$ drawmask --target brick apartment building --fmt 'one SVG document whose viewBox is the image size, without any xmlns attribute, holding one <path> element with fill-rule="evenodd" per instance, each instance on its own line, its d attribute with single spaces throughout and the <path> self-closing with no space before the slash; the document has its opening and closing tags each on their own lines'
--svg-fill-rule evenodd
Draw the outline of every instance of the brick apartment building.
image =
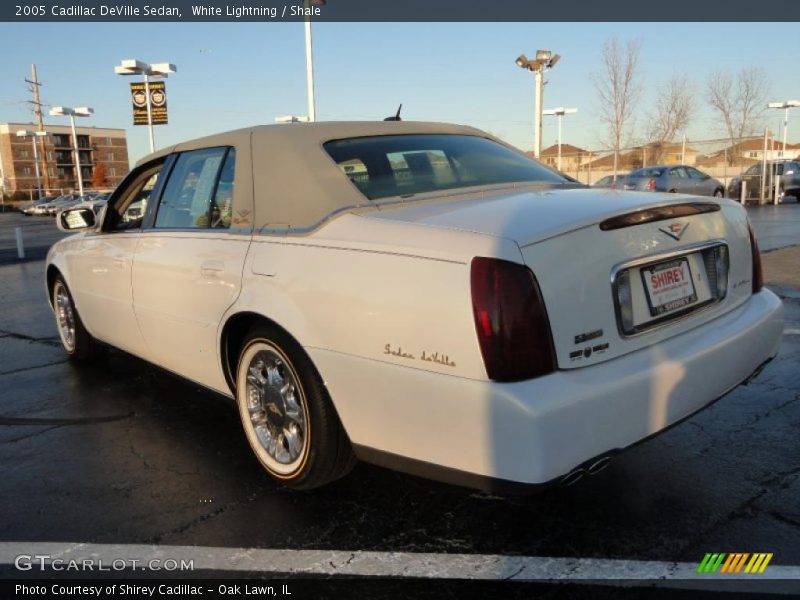
<svg viewBox="0 0 800 600">
<path fill-rule="evenodd" d="M 101 189 L 110 189 L 117 185 L 127 173 L 129 168 L 126 133 L 124 129 L 89 127 L 76 127 L 82 177 L 85 190 L 93 189 L 92 180 L 94 169 L 101 164 L 105 166 L 106 182 Z M 17 131 L 34 131 L 38 128 L 34 124 L 0 123 L 0 184 L 5 195 L 21 199 L 28 198 L 37 188 L 32 137 L 17 137 Z M 41 183 L 43 189 L 55 194 L 78 189 L 73 156 L 71 130 L 70 126 L 46 124 L 45 129 L 48 134 L 43 140 L 43 148 L 37 137 Z"/>
</svg>

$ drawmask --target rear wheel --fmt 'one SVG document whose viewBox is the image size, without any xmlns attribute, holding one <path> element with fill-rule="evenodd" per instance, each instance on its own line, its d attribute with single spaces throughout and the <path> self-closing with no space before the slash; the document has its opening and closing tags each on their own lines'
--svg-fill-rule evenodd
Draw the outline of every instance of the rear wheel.
<svg viewBox="0 0 800 600">
<path fill-rule="evenodd" d="M 308 357 L 297 343 L 282 331 L 266 326 L 258 326 L 251 331 L 240 354 L 237 370 L 236 399 L 245 433 L 252 450 L 263 467 L 272 478 L 294 489 L 313 489 L 346 475 L 355 464 L 355 459 L 348 439 L 321 378 Z"/>
<path fill-rule="evenodd" d="M 52 303 L 60 339 L 65 350 L 74 361 L 85 361 L 95 358 L 100 352 L 100 347 L 98 343 L 85 328 L 77 310 L 70 292 L 63 279 L 59 274 L 54 281 L 52 295 Z"/>
</svg>

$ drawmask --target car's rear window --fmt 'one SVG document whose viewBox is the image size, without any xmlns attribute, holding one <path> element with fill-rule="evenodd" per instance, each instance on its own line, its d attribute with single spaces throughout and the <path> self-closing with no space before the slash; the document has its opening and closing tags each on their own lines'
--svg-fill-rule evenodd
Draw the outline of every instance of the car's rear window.
<svg viewBox="0 0 800 600">
<path fill-rule="evenodd" d="M 330 141 L 324 144 L 324 148 L 342 170 L 367 198 L 376 199 L 397 196 L 405 196 L 463 187 L 520 182 L 543 182 L 558 185 L 570 182 L 555 172 L 509 148 L 490 140 L 476 136 L 444 134 L 418 134 L 365 137 Z"/>
<path fill-rule="evenodd" d="M 634 171 L 630 173 L 628 177 L 633 178 L 658 177 L 660 177 L 664 171 L 664 168 L 643 168 Z"/>
</svg>

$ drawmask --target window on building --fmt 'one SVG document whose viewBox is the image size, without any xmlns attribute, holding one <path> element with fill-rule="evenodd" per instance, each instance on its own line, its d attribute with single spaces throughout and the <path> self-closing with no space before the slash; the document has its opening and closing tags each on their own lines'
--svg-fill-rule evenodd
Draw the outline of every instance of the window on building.
<svg viewBox="0 0 800 600">
<path fill-rule="evenodd" d="M 22 167 L 21 172 L 22 170 L 22 174 L 27 176 L 31 175 L 31 168 L 26 166 L 27 167 Z"/>
<path fill-rule="evenodd" d="M 105 145 L 110 146 L 112 145 L 111 139 L 110 137 L 106 137 L 105 140 Z"/>
<path fill-rule="evenodd" d="M 114 167 L 110 167 L 109 166 L 108 171 L 109 176 L 114 177 L 116 177 L 116 168 Z"/>
<path fill-rule="evenodd" d="M 113 152 L 109 152 L 108 154 L 107 152 L 106 159 L 109 161 L 113 161 L 115 160 Z"/>
</svg>

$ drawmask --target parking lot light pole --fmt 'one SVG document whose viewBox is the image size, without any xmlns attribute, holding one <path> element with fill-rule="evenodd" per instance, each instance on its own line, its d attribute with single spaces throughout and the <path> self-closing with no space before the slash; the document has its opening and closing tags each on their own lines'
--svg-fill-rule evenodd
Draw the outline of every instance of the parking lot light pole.
<svg viewBox="0 0 800 600">
<path fill-rule="evenodd" d="M 772 102 L 768 104 L 768 108 L 780 109 L 784 109 L 783 134 L 782 152 L 781 156 L 785 159 L 786 152 L 788 123 L 789 109 L 800 107 L 800 100 L 790 100 L 783 102 Z"/>
<path fill-rule="evenodd" d="M 41 175 L 39 165 L 39 156 L 37 142 L 37 138 L 44 138 L 49 134 L 45 131 L 31 131 L 21 130 L 16 132 L 17 137 L 23 138 L 27 137 L 31 137 L 33 148 L 33 153 L 35 168 L 35 172 L 38 196 L 37 200 L 42 198 L 42 194 Z"/>
<path fill-rule="evenodd" d="M 75 117 L 89 117 L 94 113 L 94 109 L 89 107 L 80 107 L 74 108 L 59 106 L 54 106 L 49 113 L 52 116 L 69 116 L 71 126 L 73 147 L 74 159 L 79 190 L 79 193 L 82 197 L 84 193 L 79 151 L 75 122 Z"/>
<path fill-rule="evenodd" d="M 150 83 L 150 77 L 157 78 L 167 78 L 170 73 L 176 73 L 177 69 L 175 65 L 171 63 L 156 63 L 150 64 L 134 59 L 127 59 L 121 61 L 120 65 L 114 67 L 115 74 L 124 76 L 139 75 L 143 77 L 145 88 L 147 119 L 148 123 L 149 145 L 151 154 L 155 149 L 154 134 L 152 116 L 152 107 L 149 83 Z"/>
<path fill-rule="evenodd" d="M 543 98 L 543 77 L 544 71 L 553 68 L 560 58 L 558 54 L 554 54 L 549 50 L 537 50 L 535 59 L 528 59 L 523 53 L 518 57 L 515 62 L 519 67 L 533 72 L 535 76 L 534 137 L 534 156 L 539 160 L 541 153 L 542 116 Z"/>
<path fill-rule="evenodd" d="M 574 114 L 578 112 L 578 108 L 569 108 L 559 107 L 554 109 L 544 110 L 542 114 L 549 116 L 558 116 L 558 140 L 557 169 L 561 172 L 562 140 L 562 117 L 566 114 Z"/>
<path fill-rule="evenodd" d="M 311 21 L 310 15 L 308 14 L 311 7 L 321 6 L 326 4 L 326 0 L 304 0 L 305 18 L 304 16 L 306 65 L 307 85 L 308 117 L 308 122 L 315 122 L 316 118 L 315 113 L 315 96 L 314 83 L 313 60 L 313 51 Z"/>
</svg>

